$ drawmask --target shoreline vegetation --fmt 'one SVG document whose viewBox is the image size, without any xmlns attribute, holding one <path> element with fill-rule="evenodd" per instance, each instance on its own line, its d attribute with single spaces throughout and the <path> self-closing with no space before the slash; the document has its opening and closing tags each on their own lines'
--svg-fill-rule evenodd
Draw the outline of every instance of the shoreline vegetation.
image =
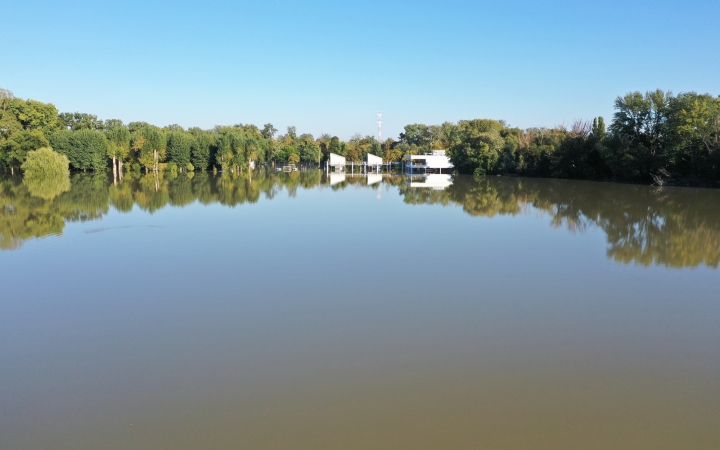
<svg viewBox="0 0 720 450">
<path fill-rule="evenodd" d="M 614 115 L 608 127 L 601 116 L 589 121 L 578 120 L 568 127 L 518 129 L 501 120 L 475 119 L 437 125 L 409 124 L 395 141 L 391 138 L 381 142 L 371 136 L 354 135 L 348 142 L 326 133 L 317 138 L 309 134 L 298 134 L 294 126 L 281 135 L 272 124 L 219 126 L 209 130 L 171 125 L 162 128 L 143 122 L 124 123 L 117 119 L 101 120 L 88 113 L 59 113 L 54 104 L 16 98 L 10 90 L 0 89 L 0 166 L 14 175 L 25 162 L 29 153 L 47 147 L 68 159 L 72 171 L 111 171 L 116 182 L 127 172 L 140 173 L 217 171 L 234 174 L 247 172 L 257 165 L 287 163 L 321 164 L 331 152 L 343 155 L 350 161 L 362 161 L 368 152 L 381 157 L 387 162 L 399 162 L 408 154 L 421 154 L 433 149 L 446 149 L 459 174 L 500 175 L 616 181 L 670 185 L 720 187 L 720 97 L 692 92 L 676 95 L 660 90 L 643 93 L 633 92 L 616 98 Z"/>
<path fill-rule="evenodd" d="M 66 177 L 38 179 L 20 175 L 0 177 L 0 250 L 16 250 L 30 239 L 62 234 L 66 223 L 100 220 L 113 209 L 121 214 L 141 210 L 151 214 L 168 207 L 182 207 L 195 203 L 206 205 L 217 204 L 233 207 L 271 200 L 285 191 L 293 198 L 302 190 L 323 188 L 338 191 L 352 186 L 370 189 L 394 189 L 407 205 L 436 205 L 461 207 L 466 214 L 476 217 L 527 215 L 529 208 L 549 218 L 549 226 L 566 229 L 573 234 L 598 229 L 606 235 L 608 258 L 621 264 L 656 265 L 677 268 L 702 266 L 716 268 L 720 265 L 720 191 L 711 189 L 685 189 L 609 183 L 599 190 L 596 184 L 580 181 L 515 177 L 486 177 L 456 176 L 452 185 L 444 190 L 411 188 L 403 176 L 384 177 L 382 183 L 368 184 L 366 177 L 356 176 L 332 185 L 324 172 L 314 169 L 285 173 L 264 169 L 242 174 L 191 172 L 173 174 L 166 172 L 141 174 L 131 171 L 121 180 L 114 182 L 109 172 L 74 173 Z"/>
</svg>

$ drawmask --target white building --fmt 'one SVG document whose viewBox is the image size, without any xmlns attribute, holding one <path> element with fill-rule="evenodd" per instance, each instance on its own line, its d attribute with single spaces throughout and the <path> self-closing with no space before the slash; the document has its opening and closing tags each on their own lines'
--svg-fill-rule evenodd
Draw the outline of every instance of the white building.
<svg viewBox="0 0 720 450">
<path fill-rule="evenodd" d="M 368 153 L 366 156 L 366 165 L 369 167 L 375 167 L 382 166 L 383 162 L 382 158 L 378 156 L 374 155 Z"/>
<path fill-rule="evenodd" d="M 337 172 L 344 171 L 346 164 L 346 158 L 342 156 L 332 153 L 330 153 L 328 163 L 328 171 L 331 167 Z"/>
<path fill-rule="evenodd" d="M 444 150 L 432 150 L 431 152 L 420 155 L 406 155 L 405 171 L 414 174 L 451 174 L 455 166 L 450 161 Z"/>
</svg>

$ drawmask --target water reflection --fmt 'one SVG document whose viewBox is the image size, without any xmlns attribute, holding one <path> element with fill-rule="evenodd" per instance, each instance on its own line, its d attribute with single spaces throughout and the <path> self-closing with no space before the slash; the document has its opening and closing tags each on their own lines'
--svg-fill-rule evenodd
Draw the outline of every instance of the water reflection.
<svg viewBox="0 0 720 450">
<path fill-rule="evenodd" d="M 69 174 L 65 173 L 42 176 L 26 177 L 22 181 L 26 185 L 31 196 L 41 198 L 45 200 L 51 200 L 61 194 L 70 190 L 70 179 Z"/>
<path fill-rule="evenodd" d="M 560 180 L 490 177 L 483 179 L 457 177 L 440 180 L 407 180 L 398 176 L 339 176 L 312 170 L 290 173 L 257 171 L 249 176 L 216 176 L 206 173 L 175 176 L 130 174 L 114 185 L 106 174 L 75 174 L 69 179 L 33 181 L 7 176 L 0 179 L 0 248 L 7 250 L 17 249 L 28 239 L 61 234 L 65 223 L 98 219 L 108 212 L 111 205 L 120 212 L 130 212 L 135 206 L 151 213 L 168 206 L 181 207 L 197 201 L 203 204 L 217 203 L 231 207 L 271 199 L 284 191 L 294 198 L 299 189 L 311 189 L 328 184 L 335 191 L 352 186 L 377 188 L 379 183 L 397 190 L 407 204 L 459 205 L 470 216 L 492 217 L 497 215 L 546 214 L 551 225 L 579 234 L 590 228 L 604 230 L 608 244 L 607 256 L 616 262 L 677 267 L 717 266 L 720 262 L 720 191 L 680 188 L 657 189 L 645 186 Z"/>
<path fill-rule="evenodd" d="M 430 188 L 436 190 L 443 190 L 450 186 L 453 182 L 453 178 L 452 175 L 446 174 L 424 174 L 420 175 L 409 175 L 408 184 L 409 182 L 410 187 L 419 188 Z"/>
</svg>

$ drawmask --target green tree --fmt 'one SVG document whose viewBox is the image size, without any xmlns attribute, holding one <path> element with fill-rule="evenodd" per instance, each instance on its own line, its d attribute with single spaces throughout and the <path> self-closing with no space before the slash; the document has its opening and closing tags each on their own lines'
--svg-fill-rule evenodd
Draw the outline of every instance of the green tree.
<svg viewBox="0 0 720 450">
<path fill-rule="evenodd" d="M 667 126 L 668 141 L 667 146 L 668 157 L 674 170 L 685 176 L 700 176 L 711 179 L 717 179 L 720 174 L 720 98 L 716 98 L 706 94 L 700 95 L 694 92 L 680 94 L 670 99 Z"/>
<path fill-rule="evenodd" d="M 130 123 L 129 128 L 136 130 L 132 134 L 131 148 L 136 152 L 139 162 L 148 170 L 152 169 L 155 173 L 158 171 L 160 162 L 165 161 L 167 141 L 164 133 L 156 127 L 147 125 L 139 125 Z"/>
<path fill-rule="evenodd" d="M 601 140 L 605 138 L 606 134 L 606 128 L 605 123 L 603 117 L 598 117 L 593 119 L 592 130 L 592 134 L 597 140 Z"/>
<path fill-rule="evenodd" d="M 52 134 L 53 140 L 56 144 L 54 148 L 57 152 L 67 156 L 73 168 L 79 170 L 90 170 L 99 171 L 104 170 L 107 166 L 107 158 L 109 143 L 104 132 L 87 129 L 74 132 L 64 131 Z"/>
<path fill-rule="evenodd" d="M 23 130 L 15 133 L 7 139 L 0 150 L 3 155 L 3 159 L 11 168 L 16 165 L 20 165 L 24 163 L 27 156 L 28 152 L 50 146 L 49 142 L 45 137 L 41 130 L 37 129 L 35 130 Z"/>
<path fill-rule="evenodd" d="M 291 159 L 299 162 L 301 158 L 298 149 L 290 145 L 286 145 L 282 147 L 280 152 L 278 156 L 278 160 L 282 162 L 291 162 Z"/>
<path fill-rule="evenodd" d="M 318 163 L 320 162 L 321 155 L 320 146 L 315 140 L 310 138 L 307 138 L 299 143 L 298 148 L 299 155 L 301 160 L 309 162 Z"/>
<path fill-rule="evenodd" d="M 615 111 L 612 123 L 609 128 L 613 135 L 611 159 L 611 166 L 616 174 L 625 179 L 644 179 L 660 170 L 665 170 L 671 161 L 667 157 L 665 142 L 667 135 L 667 121 L 669 110 L 669 101 L 672 97 L 671 93 L 658 90 L 644 93 L 632 92 L 615 100 Z"/>
<path fill-rule="evenodd" d="M 204 131 L 198 128 L 191 128 L 189 131 L 194 137 L 191 149 L 191 162 L 196 169 L 205 170 L 209 167 L 216 150 L 216 145 L 217 137 L 212 131 Z"/>
<path fill-rule="evenodd" d="M 427 125 L 421 124 L 412 124 L 404 126 L 404 132 L 400 133 L 400 143 L 404 142 L 411 146 L 415 145 L 416 146 L 423 149 L 429 150 L 432 141 L 430 129 Z"/>
<path fill-rule="evenodd" d="M 288 126 L 287 129 L 287 134 L 286 136 L 290 139 L 294 141 L 297 137 L 296 127 L 294 126 Z"/>
<path fill-rule="evenodd" d="M 23 182 L 27 187 L 31 195 L 37 197 L 47 200 L 51 200 L 61 194 L 70 190 L 69 167 L 69 162 L 67 157 L 59 154 L 48 147 L 38 149 L 28 152 L 26 160 L 22 166 L 24 173 Z"/>
<path fill-rule="evenodd" d="M 0 88 L 0 112 L 4 112 L 7 108 L 9 104 L 9 102 L 15 98 L 13 92 L 9 90 L 2 88 Z"/>
<path fill-rule="evenodd" d="M 330 153 L 334 153 L 340 155 L 344 155 L 344 153 L 343 149 L 341 145 L 341 142 L 337 136 L 333 136 L 330 140 L 328 147 L 329 154 Z"/>
<path fill-rule="evenodd" d="M 54 132 L 48 136 L 49 142 L 52 149 L 60 154 L 68 156 L 72 151 L 72 145 L 71 141 L 73 134 L 72 132 L 66 129 L 61 129 Z"/>
<path fill-rule="evenodd" d="M 105 128 L 107 130 L 114 129 L 112 128 L 119 127 L 125 127 L 125 126 L 122 120 L 118 119 L 109 119 L 104 122 Z"/>
<path fill-rule="evenodd" d="M 67 112 L 58 114 L 58 122 L 59 126 L 72 131 L 76 131 L 84 129 L 95 130 L 102 130 L 106 128 L 103 121 L 98 119 L 96 115 L 76 112 L 72 113 Z"/>
<path fill-rule="evenodd" d="M 560 143 L 551 157 L 552 169 L 552 176 L 563 178 L 593 179 L 605 176 L 608 172 L 605 165 L 598 147 L 600 140 L 595 137 L 604 135 L 604 125 L 601 120 L 595 120 L 592 125 L 588 122 L 577 120 L 570 130 L 558 130 L 561 135 Z"/>
<path fill-rule="evenodd" d="M 23 129 L 22 124 L 18 121 L 16 116 L 9 108 L 10 104 L 15 98 L 12 92 L 8 90 L 0 88 L 0 147 L 2 147 L 5 141 L 14 133 Z"/>
<path fill-rule="evenodd" d="M 662 148 L 666 132 L 666 120 L 669 111 L 668 107 L 669 99 L 673 97 L 670 92 L 665 92 L 659 89 L 655 91 L 648 91 L 644 95 L 636 91 L 617 98 L 615 102 L 616 111 L 610 129 L 614 134 L 628 139 L 635 144 L 644 146 L 654 156 L 662 152 Z"/>
<path fill-rule="evenodd" d="M 266 123 L 268 124 L 265 124 L 261 132 L 262 136 L 267 140 L 272 140 L 277 132 L 278 130 L 270 123 Z"/>
<path fill-rule="evenodd" d="M 245 153 L 246 136 L 241 129 L 232 127 L 221 127 L 218 129 L 219 135 L 217 143 L 216 163 L 220 166 L 223 171 L 228 171 L 239 172 L 245 165 L 246 158 Z"/>
<path fill-rule="evenodd" d="M 167 136 L 167 148 L 168 160 L 176 164 L 181 170 L 186 168 L 191 163 L 192 157 L 192 148 L 195 140 L 192 134 L 182 131 L 170 131 Z"/>
<path fill-rule="evenodd" d="M 120 124 L 109 129 L 105 132 L 108 140 L 108 156 L 112 161 L 112 168 L 114 176 L 118 172 L 122 178 L 122 169 L 124 161 L 127 159 L 130 153 L 130 147 L 131 135 L 129 130 Z"/>
<path fill-rule="evenodd" d="M 500 133 L 503 128 L 502 123 L 493 120 L 483 119 L 460 121 L 458 125 L 460 137 L 459 142 L 449 149 L 449 155 L 456 169 L 461 173 L 469 173 L 477 175 L 483 175 L 496 169 L 496 164 L 505 143 Z"/>
<path fill-rule="evenodd" d="M 33 100 L 23 100 L 15 98 L 9 102 L 8 108 L 15 116 L 25 130 L 40 130 L 47 134 L 57 129 L 58 124 L 57 120 L 58 112 L 54 105 Z"/>
</svg>

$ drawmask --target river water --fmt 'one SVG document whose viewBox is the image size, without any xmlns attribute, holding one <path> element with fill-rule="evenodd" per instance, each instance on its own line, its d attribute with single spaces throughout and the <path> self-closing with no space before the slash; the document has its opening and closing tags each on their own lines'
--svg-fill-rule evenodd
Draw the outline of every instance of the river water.
<svg viewBox="0 0 720 450">
<path fill-rule="evenodd" d="M 327 176 L 319 170 L 287 174 L 256 173 L 251 177 L 127 175 L 115 185 L 106 175 L 75 174 L 71 179 L 28 182 L 5 175 L 0 181 L 0 449 L 718 449 L 720 443 L 720 191 L 506 177 L 407 180 L 401 177 Z"/>
</svg>

